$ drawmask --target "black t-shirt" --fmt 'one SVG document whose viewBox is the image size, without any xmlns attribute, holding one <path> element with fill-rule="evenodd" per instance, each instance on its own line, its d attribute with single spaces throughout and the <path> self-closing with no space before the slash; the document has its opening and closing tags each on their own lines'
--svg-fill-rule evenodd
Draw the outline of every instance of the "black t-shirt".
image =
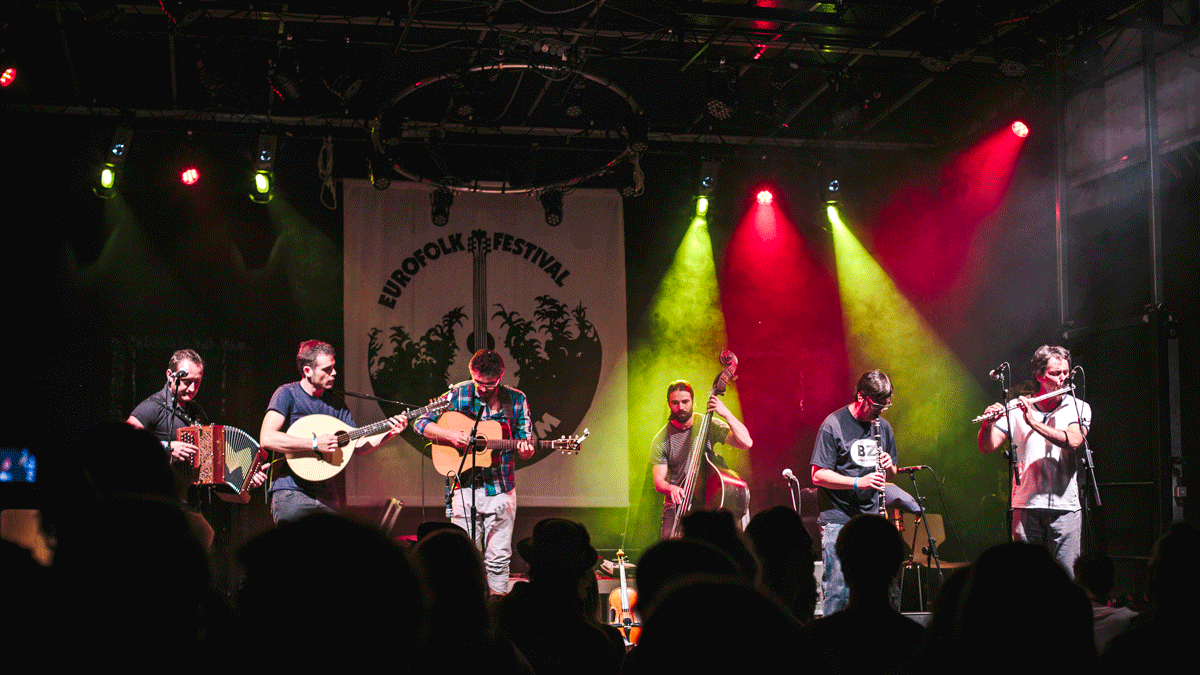
<svg viewBox="0 0 1200 675">
<path fill-rule="evenodd" d="M 130 415 L 137 420 L 160 441 L 176 440 L 176 431 L 180 428 L 194 425 L 187 420 L 195 420 L 195 424 L 207 424 L 207 417 L 202 408 L 194 401 L 182 404 L 174 400 L 174 396 L 168 390 L 169 385 L 165 385 L 162 389 L 139 404 Z"/>
<path fill-rule="evenodd" d="M 827 417 L 822 424 L 815 443 L 811 464 L 819 468 L 830 469 L 840 474 L 853 477 L 865 476 L 874 472 L 877 460 L 877 447 L 873 434 L 872 423 L 857 420 L 847 407 L 842 407 Z M 851 517 L 860 513 L 877 513 L 879 492 L 869 489 L 855 489 L 834 490 L 818 487 L 819 523 L 847 523 Z M 880 434 L 883 445 L 895 465 L 898 459 L 892 426 L 880 417 Z"/>
</svg>

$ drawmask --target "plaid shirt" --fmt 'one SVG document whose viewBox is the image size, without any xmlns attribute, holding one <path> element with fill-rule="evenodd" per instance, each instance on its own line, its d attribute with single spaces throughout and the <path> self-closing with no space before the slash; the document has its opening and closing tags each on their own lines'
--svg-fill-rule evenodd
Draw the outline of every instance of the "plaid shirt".
<svg viewBox="0 0 1200 675">
<path fill-rule="evenodd" d="M 499 387 L 501 407 L 499 412 L 493 413 L 485 402 L 475 398 L 474 382 L 468 382 L 451 390 L 449 394 L 450 407 L 445 410 L 458 412 L 474 417 L 483 412 L 482 420 L 494 420 L 503 423 L 515 439 L 533 440 L 529 409 L 526 397 L 520 390 L 505 386 Z M 501 452 L 499 461 L 491 466 L 479 469 L 486 492 L 490 496 L 512 491 L 515 487 L 515 450 Z M 434 422 L 441 412 L 424 415 L 413 423 L 413 430 L 420 435 L 429 423 Z M 504 405 L 506 393 L 510 401 L 514 419 L 508 420 L 505 415 L 508 406 Z"/>
</svg>

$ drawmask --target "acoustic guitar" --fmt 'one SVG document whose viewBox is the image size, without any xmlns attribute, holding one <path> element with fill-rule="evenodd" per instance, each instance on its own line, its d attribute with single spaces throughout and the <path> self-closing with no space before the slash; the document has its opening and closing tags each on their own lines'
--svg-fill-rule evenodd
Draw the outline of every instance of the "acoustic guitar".
<svg viewBox="0 0 1200 675">
<path fill-rule="evenodd" d="M 295 437 L 308 439 L 325 434 L 337 435 L 338 450 L 332 453 L 322 453 L 311 451 L 293 453 L 286 458 L 293 474 L 308 481 L 322 481 L 334 477 L 345 468 L 360 440 L 387 433 L 392 429 L 386 420 L 354 429 L 334 416 L 314 414 L 297 419 L 286 432 Z M 410 420 L 427 414 L 444 410 L 451 404 L 447 398 L 439 398 L 426 406 L 402 413 L 403 418 Z"/>
<path fill-rule="evenodd" d="M 520 440 L 506 438 L 504 427 L 498 420 L 482 420 L 478 424 L 474 464 L 469 456 L 463 463 L 463 457 L 467 451 L 461 451 L 451 445 L 431 444 L 431 456 L 435 468 L 442 476 L 458 472 L 461 467 L 465 470 L 473 466 L 484 468 L 500 463 L 500 452 L 515 451 Z M 536 449 L 546 449 L 557 450 L 564 454 L 578 453 L 581 445 L 590 433 L 586 427 L 582 435 L 569 437 L 565 436 L 555 440 L 530 440 Z M 462 413 L 451 411 L 442 414 L 437 423 L 441 427 L 454 431 L 469 432 L 475 425 L 474 419 Z"/>
</svg>

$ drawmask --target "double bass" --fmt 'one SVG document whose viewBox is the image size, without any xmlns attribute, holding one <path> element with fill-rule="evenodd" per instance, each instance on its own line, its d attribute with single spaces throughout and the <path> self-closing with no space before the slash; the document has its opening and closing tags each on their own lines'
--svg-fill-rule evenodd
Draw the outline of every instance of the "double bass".
<svg viewBox="0 0 1200 675">
<path fill-rule="evenodd" d="M 743 529 L 749 514 L 749 491 L 746 482 L 735 472 L 714 462 L 712 453 L 706 452 L 713 413 L 710 409 L 692 427 L 691 447 L 683 475 L 685 480 L 681 486 L 685 501 L 677 506 L 668 531 L 668 538 L 678 538 L 682 535 L 681 518 L 700 503 L 702 507 L 713 509 L 726 509 L 732 512 L 736 523 Z M 706 402 L 713 396 L 722 396 L 735 375 L 737 366 L 737 358 L 731 350 L 724 350 L 718 358 L 723 368 L 716 378 Z"/>
</svg>

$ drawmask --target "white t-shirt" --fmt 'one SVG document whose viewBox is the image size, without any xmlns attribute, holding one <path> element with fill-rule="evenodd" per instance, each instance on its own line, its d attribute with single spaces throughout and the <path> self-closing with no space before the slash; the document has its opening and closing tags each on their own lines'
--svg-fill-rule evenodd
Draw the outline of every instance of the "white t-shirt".
<svg viewBox="0 0 1200 675">
<path fill-rule="evenodd" d="M 1078 452 L 1073 453 L 1052 443 L 1027 424 L 1020 408 L 1012 411 L 1011 416 L 1016 429 L 1014 446 L 1016 450 L 1020 485 L 1013 488 L 1013 508 L 1035 508 L 1071 511 L 1080 510 L 1077 478 Z M 1057 408 L 1049 412 L 1042 412 L 1034 408 L 1033 414 L 1040 417 L 1045 424 L 1056 429 L 1066 430 L 1070 424 L 1078 423 L 1085 429 L 1090 428 L 1091 412 L 1089 404 L 1064 394 Z M 1007 435 L 1009 416 L 1005 415 L 994 424 Z"/>
</svg>

